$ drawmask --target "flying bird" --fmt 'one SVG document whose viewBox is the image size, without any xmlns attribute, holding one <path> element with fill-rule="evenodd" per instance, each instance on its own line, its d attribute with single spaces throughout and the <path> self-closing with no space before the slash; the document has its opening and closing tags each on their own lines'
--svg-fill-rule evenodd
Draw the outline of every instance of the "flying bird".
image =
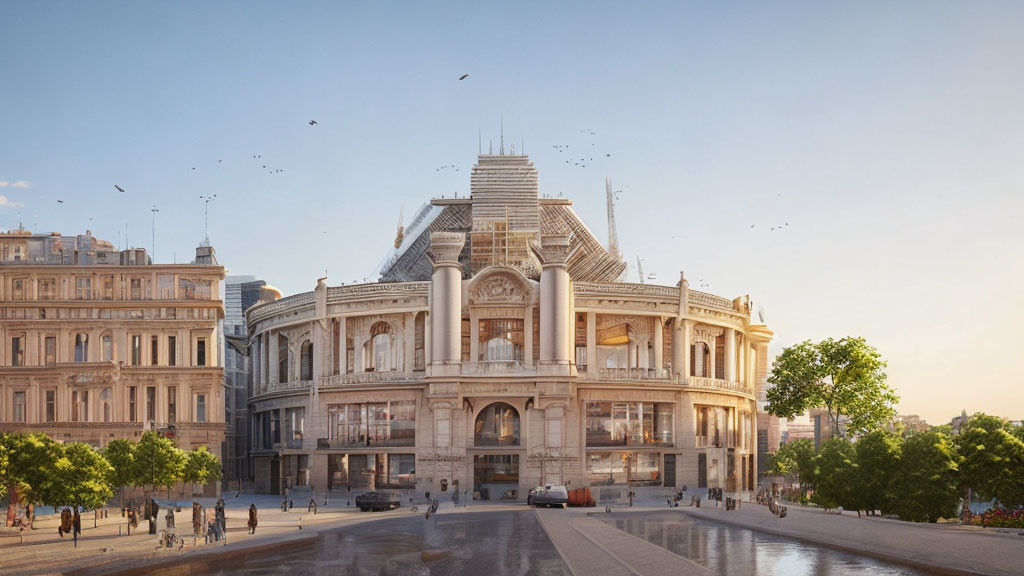
<svg viewBox="0 0 1024 576">
<path fill-rule="evenodd" d="M 115 189 L 122 193 L 123 193 L 126 191 L 118 185 L 114 185 Z"/>
<path fill-rule="evenodd" d="M 310 120 L 309 123 L 310 127 L 311 126 L 318 124 L 318 122 L 314 120 Z"/>
<path fill-rule="evenodd" d="M 469 74 L 463 74 L 459 79 L 460 81 L 463 80 L 469 76 Z"/>
<path fill-rule="evenodd" d="M 57 203 L 62 204 L 64 203 L 63 200 L 59 199 L 58 198 Z"/>
</svg>

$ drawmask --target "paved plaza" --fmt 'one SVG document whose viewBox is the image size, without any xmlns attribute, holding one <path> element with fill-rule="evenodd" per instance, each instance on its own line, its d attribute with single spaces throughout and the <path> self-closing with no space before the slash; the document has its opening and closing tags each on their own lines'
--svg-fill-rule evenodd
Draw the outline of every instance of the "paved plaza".
<svg viewBox="0 0 1024 576">
<path fill-rule="evenodd" d="M 183 550 L 156 549 L 156 538 L 146 532 L 147 522 L 140 522 L 140 529 L 128 537 L 124 520 L 113 508 L 108 518 L 94 521 L 90 514 L 82 518 L 84 531 L 76 548 L 70 539 L 57 537 L 57 518 L 41 516 L 34 531 L 4 530 L 0 544 L 5 560 L 1 574 L 126 574 L 146 566 L 148 572 L 159 574 L 188 562 L 191 573 L 278 573 L 286 565 L 290 574 L 307 574 L 325 567 L 338 574 L 424 573 L 439 574 L 473 571 L 493 574 L 569 574 L 593 576 L 664 575 L 707 575 L 715 572 L 704 565 L 622 530 L 622 521 L 652 519 L 671 524 L 686 524 L 692 518 L 733 525 L 908 564 L 936 573 L 1019 574 L 1024 561 L 1024 538 L 1015 532 L 946 525 L 925 525 L 791 507 L 788 517 L 778 520 L 763 507 L 747 503 L 734 512 L 706 506 L 668 508 L 649 498 L 636 507 L 614 506 L 610 515 L 603 508 L 529 509 L 522 505 L 476 502 L 456 509 L 450 501 L 442 503 L 437 515 L 426 521 L 422 502 L 415 513 L 407 501 L 395 512 L 361 513 L 347 496 L 334 496 L 326 506 L 319 495 L 319 514 L 307 512 L 308 498 L 287 512 L 281 510 L 278 496 L 227 495 L 228 539 L 205 545 L 201 539 L 186 538 Z M 246 530 L 248 504 L 258 505 L 260 522 L 254 536 Z M 176 516 L 179 533 L 191 532 L 188 508 Z M 201 501 L 211 509 L 214 501 Z M 359 530 L 345 529 L 360 524 Z"/>
</svg>

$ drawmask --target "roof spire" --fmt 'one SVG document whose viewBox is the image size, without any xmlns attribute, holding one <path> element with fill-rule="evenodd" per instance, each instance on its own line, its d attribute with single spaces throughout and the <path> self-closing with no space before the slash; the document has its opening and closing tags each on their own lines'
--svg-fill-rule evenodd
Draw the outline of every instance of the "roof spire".
<svg viewBox="0 0 1024 576">
<path fill-rule="evenodd" d="M 606 177 L 607 218 L 608 220 L 608 253 L 615 259 L 620 260 L 621 256 L 619 251 L 616 224 L 614 214 L 614 195 L 611 184 L 610 177 Z"/>
</svg>

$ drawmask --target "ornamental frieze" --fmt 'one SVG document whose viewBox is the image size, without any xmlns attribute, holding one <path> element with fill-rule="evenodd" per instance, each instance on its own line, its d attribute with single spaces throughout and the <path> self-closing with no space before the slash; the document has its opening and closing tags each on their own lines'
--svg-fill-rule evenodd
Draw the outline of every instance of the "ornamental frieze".
<svg viewBox="0 0 1024 576">
<path fill-rule="evenodd" d="M 536 387 L 531 383 L 490 383 L 486 384 L 470 383 L 462 385 L 461 392 L 463 396 L 478 395 L 493 395 L 498 394 L 521 395 L 533 395 Z"/>
<path fill-rule="evenodd" d="M 477 303 L 509 303 L 526 304 L 528 293 L 520 286 L 510 280 L 506 275 L 493 275 L 476 283 L 471 290 L 471 300 Z"/>
</svg>

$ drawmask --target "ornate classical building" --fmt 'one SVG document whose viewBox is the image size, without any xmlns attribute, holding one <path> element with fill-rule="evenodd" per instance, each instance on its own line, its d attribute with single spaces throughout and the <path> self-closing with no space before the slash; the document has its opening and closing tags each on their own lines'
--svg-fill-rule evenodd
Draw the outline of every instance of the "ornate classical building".
<svg viewBox="0 0 1024 576">
<path fill-rule="evenodd" d="M 101 449 L 111 438 L 137 439 L 145 429 L 155 429 L 172 438 L 186 450 L 202 445 L 219 455 L 224 438 L 223 374 L 218 355 L 220 340 L 219 322 L 224 314 L 218 291 L 225 270 L 216 263 L 212 246 L 197 247 L 197 264 L 152 264 L 144 249 L 120 250 L 87 231 L 85 235 L 33 234 L 19 229 L 0 235 L 0 432 L 44 432 L 59 441 L 81 441 Z"/>
<path fill-rule="evenodd" d="M 258 491 L 276 493 L 291 485 L 313 484 L 319 489 L 404 488 L 437 493 L 456 488 L 482 499 L 525 498 L 527 489 L 542 483 L 569 483 L 571 488 L 589 486 L 599 500 L 625 497 L 624 486 L 720 487 L 733 492 L 753 489 L 757 466 L 757 391 L 765 386 L 769 329 L 751 322 L 748 297 L 729 299 L 690 289 L 683 276 L 675 287 L 620 282 L 625 266 L 616 252 L 606 250 L 574 212 L 570 199 L 539 197 L 536 171 L 527 156 L 481 155 L 471 174 L 471 197 L 432 200 L 399 235 L 376 283 L 330 286 L 321 278 L 314 290 L 250 308 L 247 312 L 253 378 L 251 456 Z"/>
</svg>

